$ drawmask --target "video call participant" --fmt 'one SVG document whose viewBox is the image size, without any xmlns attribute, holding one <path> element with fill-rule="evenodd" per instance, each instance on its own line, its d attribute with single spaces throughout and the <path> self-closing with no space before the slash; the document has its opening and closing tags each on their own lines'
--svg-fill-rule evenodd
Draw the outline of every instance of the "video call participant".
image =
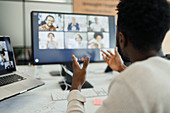
<svg viewBox="0 0 170 113">
<path fill-rule="evenodd" d="M 103 29 L 101 24 L 98 22 L 98 18 L 96 17 L 94 18 L 95 22 L 92 23 L 89 28 L 88 31 L 93 31 L 102 32 L 100 31 L 104 32 L 104 29 Z"/>
<path fill-rule="evenodd" d="M 90 47 L 93 48 L 104 48 L 104 44 L 100 41 L 103 39 L 103 34 L 100 32 L 95 32 L 94 37 L 96 42 Z"/>
<path fill-rule="evenodd" d="M 55 35 L 52 33 L 48 33 L 48 37 L 50 40 L 51 41 L 47 41 L 47 49 L 56 49 L 57 47 L 55 40 L 54 42 Z"/>
<path fill-rule="evenodd" d="M 53 25 L 54 19 L 54 17 L 50 15 L 48 15 L 45 20 L 43 24 L 44 25 L 39 26 L 39 30 L 42 31 L 56 31 L 56 29 Z"/>
<path fill-rule="evenodd" d="M 0 59 L 0 70 L 4 70 L 5 68 L 5 62 L 7 62 L 6 58 L 4 58 L 5 54 L 5 51 L 4 53 L 5 49 L 3 47 L 2 50 L 0 53 L 1 54 Z"/>
<path fill-rule="evenodd" d="M 68 25 L 67 30 L 70 31 L 79 31 L 80 29 L 79 25 L 76 21 L 76 18 L 74 17 L 72 17 L 72 22 L 69 24 Z"/>
<path fill-rule="evenodd" d="M 80 34 L 76 34 L 75 41 L 76 39 L 76 43 L 75 48 L 86 48 L 88 46 L 86 45 L 88 44 L 84 43 L 83 38 Z"/>
<path fill-rule="evenodd" d="M 5 57 L 4 59 L 5 53 L 3 48 L 1 52 L 0 51 L 1 55 L 1 62 L 6 62 L 7 61 Z"/>
<path fill-rule="evenodd" d="M 6 69 L 10 69 L 14 68 L 11 62 L 9 62 L 9 64 L 6 68 Z"/>
<path fill-rule="evenodd" d="M 170 75 L 169 77 L 170 69 L 170 61 L 161 57 L 163 54 L 161 47 L 165 36 L 170 26 L 170 6 L 166 0 L 120 0 L 120 1 L 117 7 L 118 12 L 117 33 L 118 42 L 121 48 L 121 52 L 131 60 L 132 64 L 125 69 L 124 65 L 121 63 L 120 56 L 115 49 L 115 55 L 111 53 L 103 55 L 105 61 L 109 64 L 112 69 L 120 72 L 120 74 L 114 78 L 109 87 L 108 97 L 104 100 L 103 104 L 95 113 L 169 113 L 170 111 L 170 86 Z M 82 68 L 81 69 L 74 55 L 73 56 L 73 74 L 72 87 L 68 96 L 68 104 L 67 113 L 84 113 L 85 97 L 81 93 L 81 88 L 85 81 L 86 71 L 89 61 L 89 57 L 86 57 Z"/>
</svg>

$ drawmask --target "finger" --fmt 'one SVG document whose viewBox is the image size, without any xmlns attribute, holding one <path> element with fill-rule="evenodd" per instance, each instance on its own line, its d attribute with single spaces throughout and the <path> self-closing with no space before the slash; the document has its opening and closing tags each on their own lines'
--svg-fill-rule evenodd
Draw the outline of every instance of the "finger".
<svg viewBox="0 0 170 113">
<path fill-rule="evenodd" d="M 107 50 L 107 51 L 111 56 L 115 56 L 114 55 L 111 51 Z"/>
<path fill-rule="evenodd" d="M 111 56 L 102 50 L 101 51 L 109 58 L 111 58 Z"/>
<path fill-rule="evenodd" d="M 115 51 L 115 55 L 119 55 L 118 51 L 117 50 L 118 48 L 116 46 Z"/>
<path fill-rule="evenodd" d="M 72 54 L 73 64 L 75 66 L 76 66 L 80 67 L 78 61 L 77 63 L 77 58 L 73 55 Z"/>
<path fill-rule="evenodd" d="M 83 68 L 81 69 L 85 69 L 85 71 L 89 63 L 90 59 L 89 57 L 86 57 L 84 63 L 83 64 Z"/>
<path fill-rule="evenodd" d="M 102 54 L 103 58 L 106 63 L 109 63 L 109 59 L 108 59 L 103 55 L 105 54 Z"/>
</svg>

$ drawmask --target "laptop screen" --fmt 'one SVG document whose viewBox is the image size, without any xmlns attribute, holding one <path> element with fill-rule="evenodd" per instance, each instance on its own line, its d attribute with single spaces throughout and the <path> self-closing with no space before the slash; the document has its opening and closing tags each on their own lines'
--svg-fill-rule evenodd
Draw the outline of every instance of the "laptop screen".
<svg viewBox="0 0 170 113">
<path fill-rule="evenodd" d="M 14 59 L 13 50 L 10 43 L 10 39 L 7 37 L 0 37 L 0 75 L 3 74 L 8 73 L 14 71 L 16 71 Z"/>
</svg>

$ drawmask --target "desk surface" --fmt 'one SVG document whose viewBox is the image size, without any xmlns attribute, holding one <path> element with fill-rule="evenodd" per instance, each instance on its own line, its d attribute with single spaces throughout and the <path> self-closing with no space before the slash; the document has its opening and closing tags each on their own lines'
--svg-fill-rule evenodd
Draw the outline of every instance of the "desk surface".
<svg viewBox="0 0 170 113">
<path fill-rule="evenodd" d="M 39 78 L 46 84 L 42 86 L 34 89 L 30 91 L 8 99 L 1 102 L 0 103 L 0 111 L 3 111 L 3 113 L 65 113 L 67 106 L 67 100 L 59 101 L 52 101 L 51 94 L 51 92 L 55 91 L 57 89 L 61 89 L 58 83 L 58 82 L 63 80 L 63 76 L 52 76 L 48 73 L 51 71 L 60 71 L 62 66 L 58 65 L 43 65 L 41 66 L 33 66 L 35 67 L 29 66 L 17 66 L 17 71 L 18 71 L 23 74 L 34 77 L 35 78 Z M 104 73 L 105 68 L 107 67 L 107 63 L 91 63 L 93 64 L 89 64 L 87 71 L 87 81 L 89 81 L 94 87 L 98 88 L 98 87 L 107 89 L 112 79 L 117 75 L 113 73 Z M 85 109 L 87 113 L 94 113 L 99 106 L 95 106 L 93 103 L 94 98 L 87 98 L 87 101 L 85 105 Z M 99 98 L 107 98 L 105 97 L 96 97 Z"/>
</svg>

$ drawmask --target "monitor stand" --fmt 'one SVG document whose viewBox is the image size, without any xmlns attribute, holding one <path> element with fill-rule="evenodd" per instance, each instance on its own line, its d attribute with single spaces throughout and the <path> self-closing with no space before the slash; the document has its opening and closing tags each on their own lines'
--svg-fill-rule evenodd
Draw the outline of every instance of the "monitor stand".
<svg viewBox="0 0 170 113">
<path fill-rule="evenodd" d="M 62 69 L 61 73 L 63 77 L 64 76 L 65 77 L 65 81 L 63 81 L 59 82 L 60 86 L 62 90 L 70 90 L 72 82 L 73 74 L 73 70 L 72 63 L 68 63 L 63 65 L 62 64 Z M 83 84 L 82 89 L 85 88 L 93 88 L 93 86 L 87 81 L 85 81 L 84 86 Z"/>
<path fill-rule="evenodd" d="M 112 72 L 113 71 L 110 67 L 109 65 L 108 65 L 105 70 L 105 73 Z"/>
</svg>

